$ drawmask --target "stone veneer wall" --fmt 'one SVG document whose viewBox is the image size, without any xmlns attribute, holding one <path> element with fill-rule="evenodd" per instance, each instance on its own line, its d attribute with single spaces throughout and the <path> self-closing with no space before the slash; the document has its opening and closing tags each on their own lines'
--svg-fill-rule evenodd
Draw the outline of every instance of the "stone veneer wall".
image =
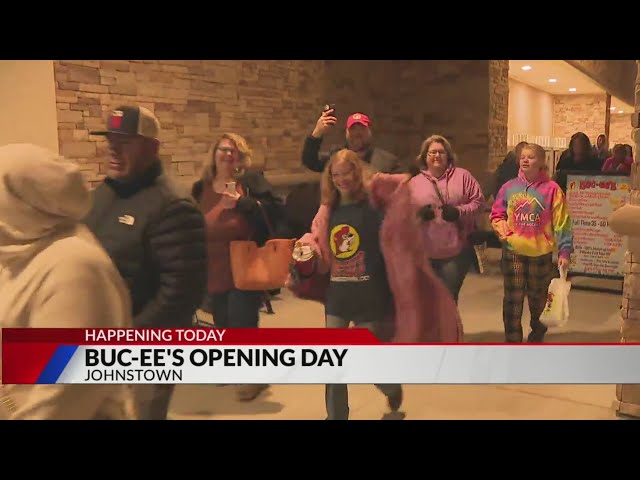
<svg viewBox="0 0 640 480">
<path fill-rule="evenodd" d="M 147 107 L 157 115 L 162 125 L 162 158 L 172 173 L 190 179 L 196 176 L 214 137 L 225 131 L 235 131 L 244 135 L 253 147 L 255 166 L 268 169 L 294 167 L 298 162 L 301 137 L 308 127 L 311 112 L 319 109 L 323 63 L 319 61 L 189 61 L 185 60 L 75 61 L 55 62 L 60 151 L 62 155 L 76 159 L 82 164 L 88 181 L 95 183 L 102 179 L 104 171 L 105 141 L 88 136 L 89 129 L 104 128 L 108 112 L 120 104 L 136 104 Z"/>
<path fill-rule="evenodd" d="M 637 71 L 636 60 L 567 60 L 565 61 L 594 80 L 613 96 L 630 105 L 634 105 L 634 85 Z"/>
<path fill-rule="evenodd" d="M 507 152 L 507 146 L 508 140 L 507 136 L 509 96 L 509 62 L 502 60 L 491 60 L 489 65 L 490 83 L 489 99 L 490 107 L 489 130 L 489 169 L 493 170 L 501 163 Z"/>
<path fill-rule="evenodd" d="M 611 149 L 616 144 L 628 144 L 635 148 L 633 144 L 632 138 L 631 115 L 626 113 L 621 114 L 611 113 L 609 142 Z"/>
<path fill-rule="evenodd" d="M 355 111 L 363 111 L 371 116 L 377 144 L 396 153 L 407 163 L 415 158 L 422 140 L 432 133 L 440 133 L 450 138 L 460 158 L 460 165 L 468 168 L 481 180 L 497 160 L 506 154 L 506 137 L 508 89 L 508 61 L 369 61 L 289 60 L 285 61 L 205 60 L 126 60 L 120 61 L 60 60 L 55 62 L 55 70 L 60 149 L 62 154 L 79 162 L 89 183 L 95 184 L 104 177 L 105 141 L 89 137 L 89 129 L 103 128 L 109 111 L 121 104 L 139 104 L 155 112 L 162 124 L 162 157 L 169 171 L 188 182 L 196 177 L 212 140 L 223 131 L 234 131 L 245 136 L 255 151 L 254 164 L 272 173 L 300 170 L 300 151 L 305 136 L 311 131 L 323 104 L 328 101 L 336 103 L 339 116 L 339 126 L 326 140 L 326 147 L 343 142 L 346 116 Z"/>
<path fill-rule="evenodd" d="M 554 127 L 553 125 L 554 136 L 570 137 L 575 133 L 581 131 L 588 135 L 592 144 L 596 142 L 597 136 L 605 132 L 606 104 L 606 94 L 596 95 L 564 95 L 554 96 Z"/>
</svg>

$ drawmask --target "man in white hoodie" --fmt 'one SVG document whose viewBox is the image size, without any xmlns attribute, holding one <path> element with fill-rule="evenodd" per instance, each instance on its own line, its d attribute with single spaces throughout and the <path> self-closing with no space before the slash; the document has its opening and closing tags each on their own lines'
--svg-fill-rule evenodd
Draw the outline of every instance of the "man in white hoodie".
<svg viewBox="0 0 640 480">
<path fill-rule="evenodd" d="M 91 207 L 91 197 L 79 169 L 46 149 L 28 144 L 15 144 L 0 147 L 0 328 L 114 328 L 131 327 L 130 300 L 126 286 L 108 256 L 86 227 L 79 223 Z M 0 419 L 133 419 L 129 387 L 122 385 L 2 385 L 0 380 Z"/>
</svg>

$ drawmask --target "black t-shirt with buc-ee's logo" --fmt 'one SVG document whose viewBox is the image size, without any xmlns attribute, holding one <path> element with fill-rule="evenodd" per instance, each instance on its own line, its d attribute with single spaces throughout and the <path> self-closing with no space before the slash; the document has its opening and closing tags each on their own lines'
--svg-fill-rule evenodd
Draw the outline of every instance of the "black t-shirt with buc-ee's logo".
<svg viewBox="0 0 640 480">
<path fill-rule="evenodd" d="M 382 213 L 371 207 L 367 200 L 357 203 L 341 205 L 332 212 L 329 224 L 329 244 L 332 256 L 332 264 L 326 302 L 326 313 L 348 320 L 356 319 L 360 321 L 371 322 L 383 320 L 389 310 L 391 303 L 391 295 L 388 283 L 384 261 L 381 250 L 379 234 L 382 221 Z"/>
</svg>

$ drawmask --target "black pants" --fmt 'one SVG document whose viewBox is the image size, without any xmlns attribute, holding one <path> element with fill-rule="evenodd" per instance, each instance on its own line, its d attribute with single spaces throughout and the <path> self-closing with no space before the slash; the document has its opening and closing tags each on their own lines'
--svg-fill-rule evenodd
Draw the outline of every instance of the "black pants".
<svg viewBox="0 0 640 480">
<path fill-rule="evenodd" d="M 259 311 L 262 304 L 263 291 L 245 291 L 233 289 L 226 292 L 217 294 L 208 294 L 205 300 L 206 309 L 212 313 L 216 328 L 258 328 L 259 318 Z"/>
<path fill-rule="evenodd" d="M 140 384 L 133 386 L 137 411 L 140 420 L 166 420 L 175 387 L 175 385 L 163 384 Z"/>
<path fill-rule="evenodd" d="M 473 263 L 473 257 L 475 253 L 472 247 L 468 247 L 456 256 L 445 259 L 432 259 L 431 262 L 432 267 L 437 276 L 443 281 L 453 297 L 456 303 L 458 303 L 459 294 L 465 279 Z"/>
</svg>

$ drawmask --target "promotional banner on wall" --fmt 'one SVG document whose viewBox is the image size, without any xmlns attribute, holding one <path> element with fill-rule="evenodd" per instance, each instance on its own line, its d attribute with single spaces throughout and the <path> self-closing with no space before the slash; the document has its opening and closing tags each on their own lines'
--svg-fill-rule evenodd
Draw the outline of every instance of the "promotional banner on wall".
<svg viewBox="0 0 640 480">
<path fill-rule="evenodd" d="M 574 245 L 574 253 L 572 257 L 571 273 L 616 278 L 623 278 L 624 257 L 627 247 L 626 238 L 616 234 L 609 228 L 608 219 L 611 213 L 629 201 L 630 187 L 630 177 L 621 175 L 578 173 L 567 175 L 567 201 L 573 225 Z"/>
</svg>

